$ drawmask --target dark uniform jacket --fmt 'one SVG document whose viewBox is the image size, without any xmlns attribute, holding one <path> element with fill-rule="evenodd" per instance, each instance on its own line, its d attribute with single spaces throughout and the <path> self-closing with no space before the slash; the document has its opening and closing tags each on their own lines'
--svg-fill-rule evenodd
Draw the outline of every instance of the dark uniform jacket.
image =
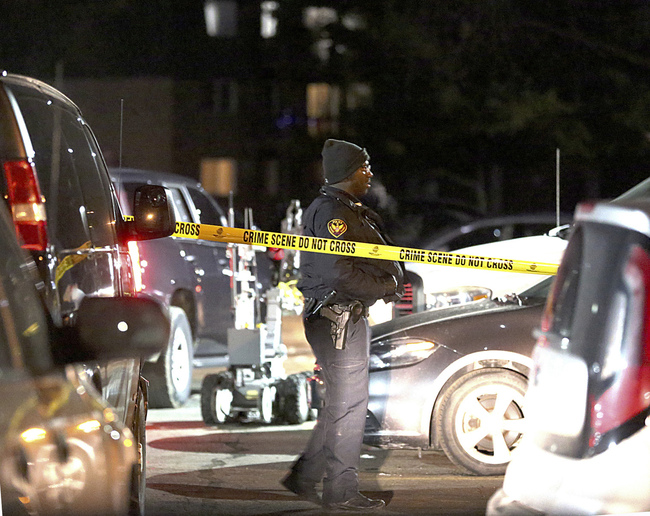
<svg viewBox="0 0 650 516">
<path fill-rule="evenodd" d="M 324 299 L 333 289 L 338 292 L 332 302 L 344 304 L 355 300 L 360 301 L 366 306 L 370 306 L 380 299 L 393 300 L 396 292 L 403 293 L 404 270 L 401 263 L 394 261 L 312 252 L 301 252 L 300 279 L 297 286 L 305 298 Z M 389 243 L 380 228 L 381 222 L 378 215 L 353 196 L 339 189 L 329 186 L 325 186 L 320 189 L 320 194 L 303 213 L 303 234 L 307 236 L 379 244 Z"/>
</svg>

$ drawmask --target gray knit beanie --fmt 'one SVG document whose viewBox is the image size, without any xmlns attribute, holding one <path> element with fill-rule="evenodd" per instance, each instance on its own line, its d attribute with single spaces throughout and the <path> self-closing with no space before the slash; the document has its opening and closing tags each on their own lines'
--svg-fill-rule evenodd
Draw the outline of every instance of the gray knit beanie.
<svg viewBox="0 0 650 516">
<path fill-rule="evenodd" d="M 370 158 L 366 150 L 352 143 L 340 140 L 332 139 L 327 139 L 323 147 L 322 154 L 323 161 L 322 164 L 326 184 L 334 184 L 344 180 L 350 176 Z"/>
</svg>

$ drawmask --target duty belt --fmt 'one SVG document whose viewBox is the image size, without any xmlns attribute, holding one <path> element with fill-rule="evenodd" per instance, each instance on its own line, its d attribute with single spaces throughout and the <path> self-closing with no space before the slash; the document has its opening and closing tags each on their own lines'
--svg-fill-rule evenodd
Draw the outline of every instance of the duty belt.
<svg viewBox="0 0 650 516">
<path fill-rule="evenodd" d="M 355 323 L 360 316 L 368 317 L 369 313 L 369 308 L 359 301 L 354 301 L 348 304 L 340 304 L 336 303 L 329 305 L 338 311 L 348 311 L 352 312 L 353 318 L 356 314 Z"/>
</svg>

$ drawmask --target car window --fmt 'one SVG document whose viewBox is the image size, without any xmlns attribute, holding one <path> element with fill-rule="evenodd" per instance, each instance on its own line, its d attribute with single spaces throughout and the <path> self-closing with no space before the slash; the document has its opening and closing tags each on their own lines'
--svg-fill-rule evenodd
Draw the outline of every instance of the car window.
<svg viewBox="0 0 650 516">
<path fill-rule="evenodd" d="M 199 190 L 194 188 L 188 188 L 189 193 L 191 198 L 194 203 L 200 223 L 214 225 L 222 225 L 225 216 L 223 212 L 216 202 L 209 198 Z"/>
<path fill-rule="evenodd" d="M 558 270 L 555 283 L 551 291 L 546 311 L 553 318 L 550 322 L 552 331 L 562 337 L 569 337 L 576 306 L 576 300 L 578 292 L 583 249 L 583 232 L 581 227 L 576 227 L 564 253 L 563 260 Z"/>
<path fill-rule="evenodd" d="M 476 229 L 468 233 L 460 235 L 438 247 L 445 250 L 452 250 L 459 249 L 479 244 L 495 242 L 506 238 L 502 233 L 502 228 L 498 227 L 487 227 Z"/>
<path fill-rule="evenodd" d="M 107 184 L 102 181 L 99 167 L 103 165 L 99 152 L 89 130 L 78 116 L 58 102 L 34 95 L 30 89 L 14 86 L 12 88 L 26 124 L 34 151 L 34 160 L 42 192 L 47 201 L 50 238 L 66 249 L 78 248 L 90 241 L 97 246 L 109 245 L 114 242 L 114 228 L 110 222 L 113 216 Z"/>
<path fill-rule="evenodd" d="M 167 187 L 168 191 L 171 195 L 172 204 L 173 204 L 177 221 L 188 222 L 194 222 L 193 218 L 191 217 L 190 210 L 185 198 L 182 193 L 178 188 L 171 188 Z"/>
<path fill-rule="evenodd" d="M 138 187 L 143 185 L 146 183 L 137 182 L 139 183 L 132 182 L 114 181 L 118 195 L 119 201 L 121 206 L 122 212 L 125 216 L 133 216 L 133 203 L 135 191 Z"/>
<path fill-rule="evenodd" d="M 78 139 L 75 143 L 76 167 L 81 181 L 89 226 L 93 243 L 97 246 L 106 246 L 113 245 L 117 239 L 113 224 L 116 215 L 113 194 L 107 170 L 94 135 L 89 126 L 84 123 L 81 127 L 82 132 L 75 132 L 70 135 Z"/>
</svg>

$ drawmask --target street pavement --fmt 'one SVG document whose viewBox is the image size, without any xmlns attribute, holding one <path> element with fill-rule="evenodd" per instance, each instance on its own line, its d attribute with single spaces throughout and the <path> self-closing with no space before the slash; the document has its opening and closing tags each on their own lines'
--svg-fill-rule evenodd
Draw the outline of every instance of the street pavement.
<svg viewBox="0 0 650 516">
<path fill-rule="evenodd" d="M 183 409 L 150 409 L 147 428 L 147 493 L 146 514 L 152 516 L 189 516 L 218 515 L 232 516 L 277 515 L 311 515 L 334 514 L 308 502 L 302 501 L 281 486 L 280 482 L 307 442 L 313 422 L 296 425 L 229 424 L 216 427 L 205 425 L 201 419 L 199 395 L 194 395 Z M 484 515 L 487 499 L 501 486 L 502 477 L 479 477 L 466 475 L 448 460 L 442 452 L 426 450 L 384 450 L 363 446 L 359 476 L 361 491 L 368 496 L 385 499 L 387 507 L 375 513 L 385 516 L 400 515 Z"/>
<path fill-rule="evenodd" d="M 305 446 L 315 422 L 308 422 L 301 425 L 268 425 L 245 423 L 209 426 L 203 422 L 200 411 L 200 394 L 195 393 L 184 407 L 177 409 L 150 409 L 147 421 L 147 491 L 146 514 L 150 516 L 190 516 L 221 515 L 225 516 L 290 515 L 308 516 L 334 513 L 299 499 L 280 484 L 290 466 Z M 385 499 L 387 507 L 374 513 L 384 516 L 405 515 L 484 515 L 488 498 L 502 485 L 502 477 L 479 477 L 466 475 L 446 458 L 443 452 L 427 450 L 385 450 L 363 446 L 359 475 L 361 491 L 368 496 Z M 289 350 L 284 370 L 289 374 L 313 369 L 314 358 L 302 332 L 302 324 L 298 316 L 283 317 L 282 328 L 283 341 Z M 199 386 L 203 375 L 212 371 L 195 371 L 194 385 Z"/>
</svg>

